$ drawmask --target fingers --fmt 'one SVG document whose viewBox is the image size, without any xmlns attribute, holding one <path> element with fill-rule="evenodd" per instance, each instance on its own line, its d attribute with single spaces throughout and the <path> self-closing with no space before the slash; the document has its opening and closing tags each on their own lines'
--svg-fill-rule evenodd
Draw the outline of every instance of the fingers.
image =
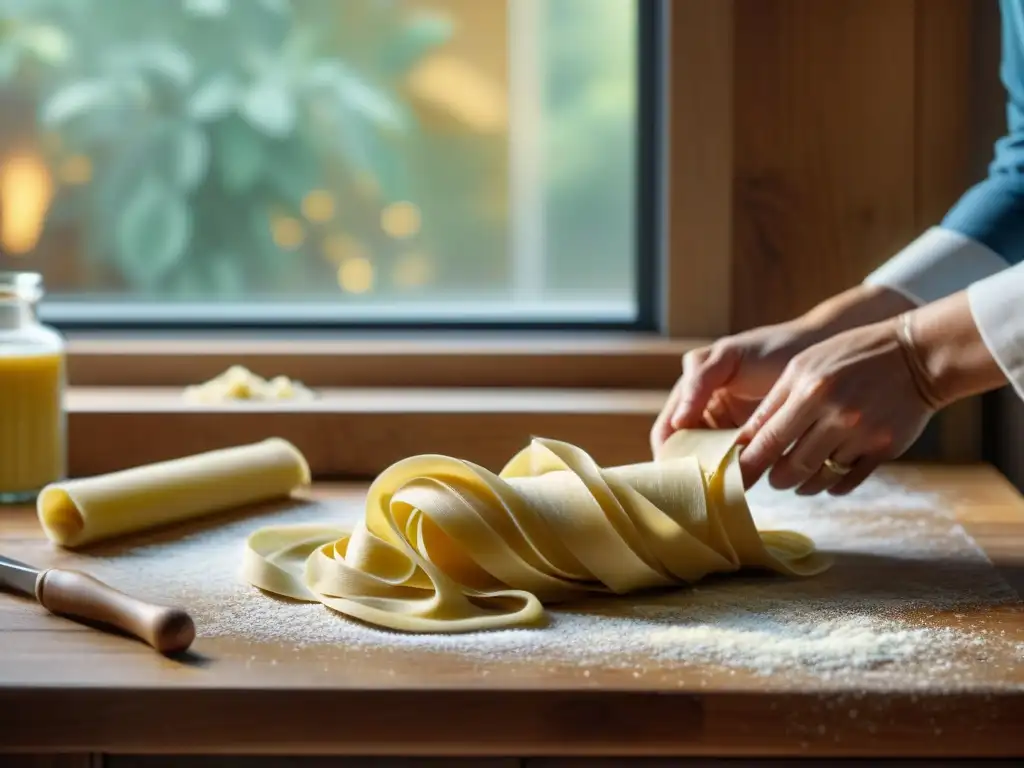
<svg viewBox="0 0 1024 768">
<path fill-rule="evenodd" d="M 741 444 L 748 445 L 763 427 L 768 420 L 779 410 L 789 397 L 790 389 L 790 381 L 789 377 L 782 377 L 754 410 L 741 428 L 737 439 Z"/>
<path fill-rule="evenodd" d="M 757 407 L 759 400 L 741 398 L 733 394 L 726 389 L 717 391 L 712 397 L 704 412 L 704 421 L 713 429 L 737 429 L 747 422 Z"/>
<path fill-rule="evenodd" d="M 719 386 L 734 375 L 740 355 L 729 347 L 720 345 L 691 351 L 683 358 L 683 373 L 677 381 L 650 432 L 649 440 L 652 453 L 656 454 L 661 445 L 677 430 L 685 428 L 709 427 L 713 429 L 727 428 L 737 425 L 724 396 L 715 397 Z"/>
<path fill-rule="evenodd" d="M 703 413 L 703 421 L 712 429 L 726 429 L 735 426 L 732 421 L 726 402 L 726 397 L 720 389 L 710 399 Z"/>
<path fill-rule="evenodd" d="M 831 495 L 839 496 L 849 494 L 865 481 L 882 463 L 882 458 L 866 456 L 854 462 L 850 473 L 844 476 L 828 490 Z"/>
<path fill-rule="evenodd" d="M 705 411 L 715 392 L 726 384 L 735 375 L 739 362 L 740 354 L 736 348 L 727 344 L 718 344 L 713 346 L 691 351 L 684 356 L 681 395 L 669 422 L 674 430 L 696 427 L 700 425 Z"/>
<path fill-rule="evenodd" d="M 765 472 L 780 460 L 790 446 L 806 433 L 817 419 L 818 398 L 813 390 L 791 393 L 789 381 L 785 379 L 779 381 L 741 431 L 740 439 L 748 444 L 739 456 L 745 484 L 749 487 L 756 483 Z"/>
<path fill-rule="evenodd" d="M 847 476 L 829 466 L 822 459 L 822 464 L 814 475 L 796 489 L 796 494 L 804 496 L 814 495 L 830 490 Z M 841 467 L 853 467 L 864 454 L 862 450 L 853 448 L 848 442 L 836 447 L 826 459 L 830 459 Z"/>
<path fill-rule="evenodd" d="M 843 476 L 830 471 L 827 467 L 822 466 L 811 478 L 796 488 L 796 494 L 803 496 L 813 496 L 831 489 Z"/>
<path fill-rule="evenodd" d="M 724 399 L 729 421 L 728 427 L 733 428 L 737 428 L 742 426 L 748 421 L 755 411 L 760 402 L 760 399 L 746 399 L 730 395 Z"/>
<path fill-rule="evenodd" d="M 804 485 L 813 479 L 825 489 L 836 476 L 824 466 L 826 460 L 830 459 L 843 442 L 847 435 L 847 430 L 834 420 L 827 417 L 817 421 L 805 432 L 782 458 L 773 466 L 769 475 L 769 481 L 774 488 L 781 490 L 789 489 Z"/>
<path fill-rule="evenodd" d="M 652 455 L 656 455 L 659 448 L 675 430 L 671 426 L 670 419 L 675 410 L 680 397 L 683 383 L 681 377 L 676 383 L 669 395 L 651 430 L 650 437 L 650 444 Z"/>
</svg>

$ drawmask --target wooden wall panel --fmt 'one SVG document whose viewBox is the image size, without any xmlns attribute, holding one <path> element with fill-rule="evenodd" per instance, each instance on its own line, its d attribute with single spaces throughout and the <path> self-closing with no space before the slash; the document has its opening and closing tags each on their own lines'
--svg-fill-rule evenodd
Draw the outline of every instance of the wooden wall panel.
<svg viewBox="0 0 1024 768">
<path fill-rule="evenodd" d="M 978 44 L 991 48 L 974 34 L 980 3 L 965 0 L 733 0 L 733 64 L 732 239 L 730 330 L 734 332 L 795 317 L 826 297 L 851 286 L 942 217 L 978 173 L 971 160 L 976 153 L 974 115 Z M 915 448 L 912 457 L 970 461 L 982 457 L 981 400 L 975 399 L 947 409 Z"/>
<path fill-rule="evenodd" d="M 914 236 L 917 227 L 915 212 L 915 0 L 737 0 L 735 42 L 734 248 L 732 320 L 733 331 L 787 319 L 852 284 Z"/>
<path fill-rule="evenodd" d="M 919 232 L 939 222 L 947 211 L 971 184 L 973 174 L 971 166 L 972 142 L 972 52 L 973 0 L 918 0 L 916 9 L 915 62 L 916 99 L 915 140 L 915 225 Z M 955 404 L 942 413 L 937 437 L 939 454 L 944 460 L 960 462 L 981 460 L 983 451 L 982 416 L 982 398 L 972 398 Z"/>
<path fill-rule="evenodd" d="M 972 37 L 974 0 L 918 0 L 916 10 L 915 56 L 916 88 L 915 196 L 916 226 L 920 231 L 938 222 L 969 186 L 977 169 L 972 168 Z"/>
<path fill-rule="evenodd" d="M 675 0 L 668 7 L 670 66 L 668 89 L 669 120 L 671 127 L 668 176 L 667 241 L 671 257 L 662 280 L 664 310 L 662 328 L 673 337 L 716 337 L 730 332 L 730 307 L 732 247 L 732 184 L 734 49 L 734 0 Z"/>
</svg>

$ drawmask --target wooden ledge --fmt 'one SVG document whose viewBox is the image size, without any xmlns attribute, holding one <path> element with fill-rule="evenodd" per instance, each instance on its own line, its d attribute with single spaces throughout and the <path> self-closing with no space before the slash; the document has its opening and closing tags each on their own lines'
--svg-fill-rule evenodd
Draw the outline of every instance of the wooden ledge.
<svg viewBox="0 0 1024 768">
<path fill-rule="evenodd" d="M 469 389 L 324 389 L 318 401 L 292 404 L 243 403 L 204 407 L 183 401 L 179 388 L 70 388 L 68 396 L 69 426 L 69 473 L 74 476 L 97 474 L 276 436 L 292 441 L 306 455 L 315 478 L 372 478 L 392 462 L 415 454 L 438 453 L 467 458 L 496 471 L 534 436 L 545 436 L 576 443 L 605 465 L 626 464 L 649 459 L 648 433 L 667 393 L 653 390 Z"/>
<path fill-rule="evenodd" d="M 413 335 L 369 336 L 345 339 L 202 336 L 168 338 L 71 336 L 69 346 L 69 382 L 76 386 L 184 386 L 210 379 L 233 365 L 243 365 L 264 376 L 286 375 L 314 387 L 359 387 L 382 386 L 421 387 L 479 387 L 642 388 L 671 386 L 680 371 L 680 358 L 687 350 L 707 342 L 700 340 L 672 340 L 652 334 L 583 334 L 422 336 Z"/>
</svg>

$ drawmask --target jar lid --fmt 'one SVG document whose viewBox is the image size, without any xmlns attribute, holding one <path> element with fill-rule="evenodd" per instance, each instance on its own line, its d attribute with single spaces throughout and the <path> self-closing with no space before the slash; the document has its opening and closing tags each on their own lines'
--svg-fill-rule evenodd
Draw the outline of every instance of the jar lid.
<svg viewBox="0 0 1024 768">
<path fill-rule="evenodd" d="M 0 271 L 0 302 L 9 301 L 17 301 L 34 303 L 43 296 L 43 283 L 42 274 L 35 272 Z"/>
</svg>

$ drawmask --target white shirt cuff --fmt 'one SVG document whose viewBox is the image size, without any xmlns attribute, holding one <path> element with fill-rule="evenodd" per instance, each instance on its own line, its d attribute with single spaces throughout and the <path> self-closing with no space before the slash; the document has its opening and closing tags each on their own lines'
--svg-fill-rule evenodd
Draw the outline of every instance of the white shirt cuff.
<svg viewBox="0 0 1024 768">
<path fill-rule="evenodd" d="M 969 286 L 967 290 L 968 300 L 973 317 L 983 340 L 996 361 L 1020 397 L 1024 400 L 1024 263 L 1020 263 L 996 276 L 988 277 Z"/>
<path fill-rule="evenodd" d="M 939 227 L 932 227 L 863 280 L 865 284 L 886 287 L 898 292 L 918 305 L 929 303 L 965 289 L 971 284 L 1004 270 L 1009 266 L 1007 261 L 985 245 L 960 233 Z"/>
</svg>

